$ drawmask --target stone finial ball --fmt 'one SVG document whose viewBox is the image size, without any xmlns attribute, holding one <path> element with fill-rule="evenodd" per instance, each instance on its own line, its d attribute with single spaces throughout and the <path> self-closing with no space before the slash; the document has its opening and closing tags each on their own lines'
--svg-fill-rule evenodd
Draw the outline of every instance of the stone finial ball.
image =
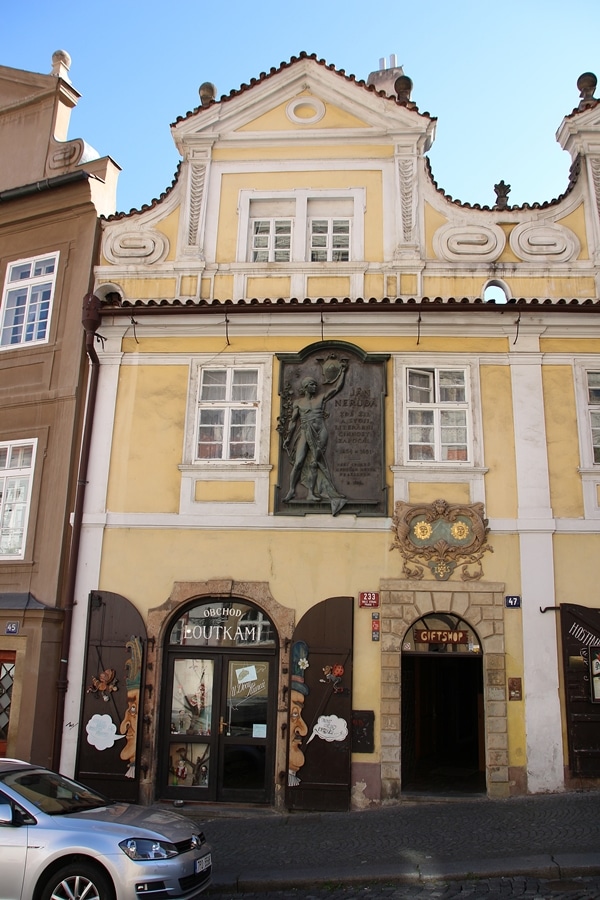
<svg viewBox="0 0 600 900">
<path fill-rule="evenodd" d="M 71 65 L 71 57 L 67 51 L 63 50 L 58 50 L 53 53 L 52 57 L 52 61 L 53 65 L 59 64 L 63 64 L 68 70 Z"/>
<path fill-rule="evenodd" d="M 216 87 L 213 83 L 205 82 L 201 84 L 199 90 L 199 94 L 201 102 L 203 106 L 207 105 L 216 98 L 217 91 Z"/>
<path fill-rule="evenodd" d="M 594 73 L 586 72 L 579 76 L 577 83 L 577 87 L 580 92 L 580 96 L 585 97 L 592 97 L 595 91 L 597 84 L 597 78 Z"/>
</svg>

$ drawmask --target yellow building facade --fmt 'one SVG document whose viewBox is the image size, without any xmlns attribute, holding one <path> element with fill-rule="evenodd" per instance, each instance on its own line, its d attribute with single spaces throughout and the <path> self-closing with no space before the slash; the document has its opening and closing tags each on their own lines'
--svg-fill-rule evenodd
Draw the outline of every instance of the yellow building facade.
<svg viewBox="0 0 600 900">
<path fill-rule="evenodd" d="M 62 765 L 117 796 L 196 802 L 253 802 L 294 809 L 336 809 L 397 802 L 414 792 L 483 792 L 496 797 L 597 786 L 600 773 L 599 659 L 600 621 L 594 559 L 600 548 L 600 108 L 592 75 L 580 82 L 581 102 L 559 128 L 558 139 L 573 161 L 569 185 L 557 201 L 513 208 L 501 182 L 494 207 L 474 207 L 449 199 L 433 181 L 427 158 L 437 123 L 410 101 L 410 82 L 399 68 L 384 69 L 364 82 L 303 54 L 216 101 L 213 85 L 202 85 L 200 106 L 170 126 L 182 160 L 172 189 L 142 210 L 106 218 L 86 327 L 98 382 L 80 554 Z"/>
</svg>

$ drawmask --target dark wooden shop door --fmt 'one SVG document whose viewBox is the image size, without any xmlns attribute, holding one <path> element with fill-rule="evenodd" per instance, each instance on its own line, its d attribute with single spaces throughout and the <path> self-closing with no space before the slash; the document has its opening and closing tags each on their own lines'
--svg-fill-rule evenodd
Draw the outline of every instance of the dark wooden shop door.
<svg viewBox="0 0 600 900">
<path fill-rule="evenodd" d="M 290 684 L 290 712 L 288 730 L 288 775 L 286 791 L 286 803 L 289 809 L 310 810 L 348 810 L 350 803 L 351 764 L 352 683 L 353 597 L 335 597 L 323 601 L 307 611 L 296 627 L 291 649 Z"/>
</svg>

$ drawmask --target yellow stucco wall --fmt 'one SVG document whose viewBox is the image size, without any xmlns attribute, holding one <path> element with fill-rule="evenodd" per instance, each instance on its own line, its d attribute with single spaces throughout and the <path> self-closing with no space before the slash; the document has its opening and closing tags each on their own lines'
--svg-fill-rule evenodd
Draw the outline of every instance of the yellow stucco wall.
<svg viewBox="0 0 600 900">
<path fill-rule="evenodd" d="M 316 96 L 307 90 L 293 98 L 275 107 L 264 114 L 255 118 L 239 128 L 237 132 L 282 131 L 296 131 L 300 129 L 338 129 L 357 128 L 364 129 L 369 127 L 366 122 L 331 103 L 325 103 L 325 115 L 317 122 L 305 121 L 301 123 L 296 123 L 288 118 L 286 110 L 290 102 L 295 103 L 304 99 L 309 100 Z M 296 114 L 297 118 L 302 118 L 302 108 Z M 314 110 L 305 118 L 310 119 L 314 114 Z"/>
<path fill-rule="evenodd" d="M 488 516 L 513 518 L 517 515 L 516 476 L 516 462 L 513 440 L 506 437 L 514 433 L 510 371 L 506 366 L 483 366 L 480 371 L 484 444 L 484 460 L 488 471 L 485 477 L 486 499 L 486 512 Z"/>
<path fill-rule="evenodd" d="M 125 512 L 178 512 L 179 496 L 181 477 L 178 467 L 181 463 L 182 441 L 188 385 L 188 368 L 184 366 L 142 366 L 122 366 L 120 373 L 111 460 L 111 468 L 107 504 L 109 510 Z"/>
<path fill-rule="evenodd" d="M 587 231 L 585 221 L 585 208 L 583 202 L 573 212 L 561 219 L 557 220 L 557 223 L 569 229 L 575 233 L 580 243 L 581 247 L 580 253 L 578 258 L 582 260 L 589 260 L 589 254 L 587 238 Z"/>
<path fill-rule="evenodd" d="M 551 505 L 555 517 L 583 518 L 584 512 L 581 480 L 578 470 L 580 463 L 580 455 L 577 437 L 577 420 L 572 366 L 568 365 L 563 366 L 545 365 L 542 370 L 549 471 L 550 477 Z"/>
</svg>

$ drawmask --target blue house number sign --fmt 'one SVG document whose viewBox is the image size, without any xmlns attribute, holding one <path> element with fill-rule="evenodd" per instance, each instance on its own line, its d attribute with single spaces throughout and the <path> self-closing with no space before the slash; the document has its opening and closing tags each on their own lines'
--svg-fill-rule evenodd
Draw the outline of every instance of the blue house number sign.
<svg viewBox="0 0 600 900">
<path fill-rule="evenodd" d="M 521 596 L 517 595 L 506 595 L 505 598 L 505 606 L 508 608 L 521 608 Z"/>
</svg>

